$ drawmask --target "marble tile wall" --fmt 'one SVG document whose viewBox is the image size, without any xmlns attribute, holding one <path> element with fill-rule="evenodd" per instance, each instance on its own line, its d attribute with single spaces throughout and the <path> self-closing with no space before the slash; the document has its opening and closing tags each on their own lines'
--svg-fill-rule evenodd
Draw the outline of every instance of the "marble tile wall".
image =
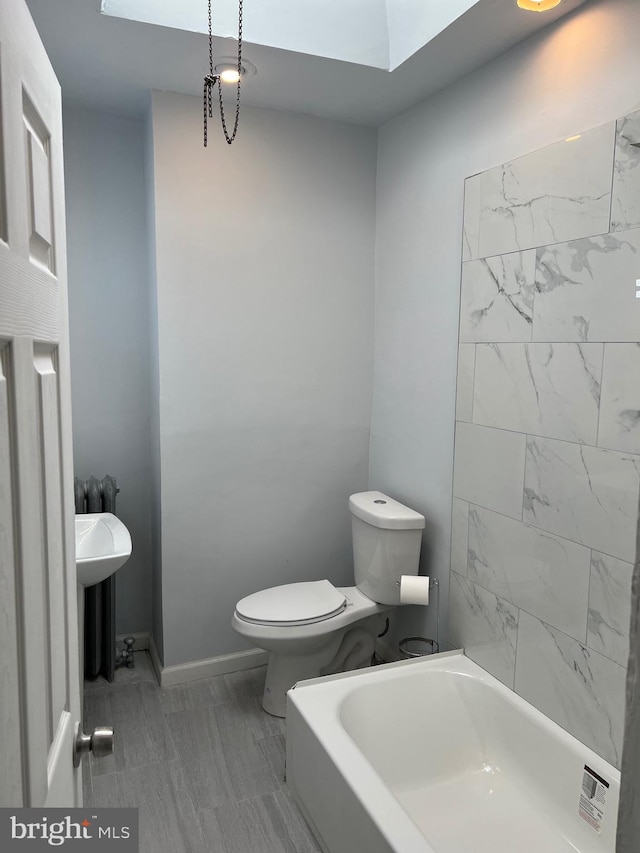
<svg viewBox="0 0 640 853">
<path fill-rule="evenodd" d="M 640 489 L 640 298 L 636 298 L 636 283 L 640 284 L 640 111 L 467 179 L 465 190 L 453 502 L 449 641 L 613 764 L 620 765 L 632 568 L 635 557 Z"/>
</svg>

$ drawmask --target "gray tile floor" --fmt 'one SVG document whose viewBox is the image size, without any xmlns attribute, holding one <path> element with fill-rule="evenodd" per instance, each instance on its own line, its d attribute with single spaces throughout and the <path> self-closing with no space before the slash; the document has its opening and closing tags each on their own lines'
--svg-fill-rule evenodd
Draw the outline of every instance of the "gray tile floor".
<svg viewBox="0 0 640 853">
<path fill-rule="evenodd" d="M 99 807 L 131 806 L 140 808 L 140 853 L 318 853 L 319 849 L 284 783 L 285 722 L 262 712 L 260 702 L 265 676 L 265 667 L 215 677 L 170 688 L 158 687 L 146 652 L 137 652 L 135 669 L 119 669 L 113 685 L 101 680 L 85 684 L 84 727 L 88 732 L 98 725 L 112 725 L 115 730 L 114 755 L 101 759 L 84 759 L 84 803 Z"/>
</svg>

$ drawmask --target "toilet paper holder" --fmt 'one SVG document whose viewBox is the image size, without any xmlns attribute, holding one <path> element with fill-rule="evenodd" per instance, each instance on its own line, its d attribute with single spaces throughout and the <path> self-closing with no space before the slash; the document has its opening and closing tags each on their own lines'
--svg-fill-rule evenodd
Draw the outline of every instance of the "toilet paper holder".
<svg viewBox="0 0 640 853">
<path fill-rule="evenodd" d="M 423 639 L 427 642 L 435 646 L 435 653 L 439 652 L 439 608 L 440 602 L 439 581 L 437 578 L 429 579 L 429 589 L 435 591 L 436 595 L 436 637 L 435 641 L 424 638 L 405 638 L 409 640 Z M 399 580 L 395 582 L 398 587 L 401 585 Z M 410 657 L 419 655 L 410 655 Z"/>
</svg>

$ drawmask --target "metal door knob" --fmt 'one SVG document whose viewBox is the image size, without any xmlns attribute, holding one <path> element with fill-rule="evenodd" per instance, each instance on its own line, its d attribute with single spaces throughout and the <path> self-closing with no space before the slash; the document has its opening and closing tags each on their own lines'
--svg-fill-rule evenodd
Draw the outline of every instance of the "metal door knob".
<svg viewBox="0 0 640 853">
<path fill-rule="evenodd" d="M 82 758 L 83 754 L 91 752 L 97 758 L 106 756 L 113 753 L 114 736 L 114 731 L 112 727 L 104 726 L 96 727 L 90 735 L 84 734 L 78 725 L 76 731 L 73 759 L 74 767 L 78 767 Z"/>
</svg>

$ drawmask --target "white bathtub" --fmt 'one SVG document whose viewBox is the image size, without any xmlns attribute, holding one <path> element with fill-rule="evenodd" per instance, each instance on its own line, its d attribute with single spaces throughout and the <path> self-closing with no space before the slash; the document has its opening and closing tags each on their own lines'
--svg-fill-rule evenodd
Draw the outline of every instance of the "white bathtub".
<svg viewBox="0 0 640 853">
<path fill-rule="evenodd" d="M 323 849 L 329 853 L 593 853 L 614 853 L 620 776 L 617 770 L 459 652 L 298 683 L 287 695 L 287 782 Z M 596 785 L 595 797 L 605 799 L 598 819 L 600 804 L 590 798 Z M 595 774 L 585 776 L 585 765 Z"/>
</svg>

